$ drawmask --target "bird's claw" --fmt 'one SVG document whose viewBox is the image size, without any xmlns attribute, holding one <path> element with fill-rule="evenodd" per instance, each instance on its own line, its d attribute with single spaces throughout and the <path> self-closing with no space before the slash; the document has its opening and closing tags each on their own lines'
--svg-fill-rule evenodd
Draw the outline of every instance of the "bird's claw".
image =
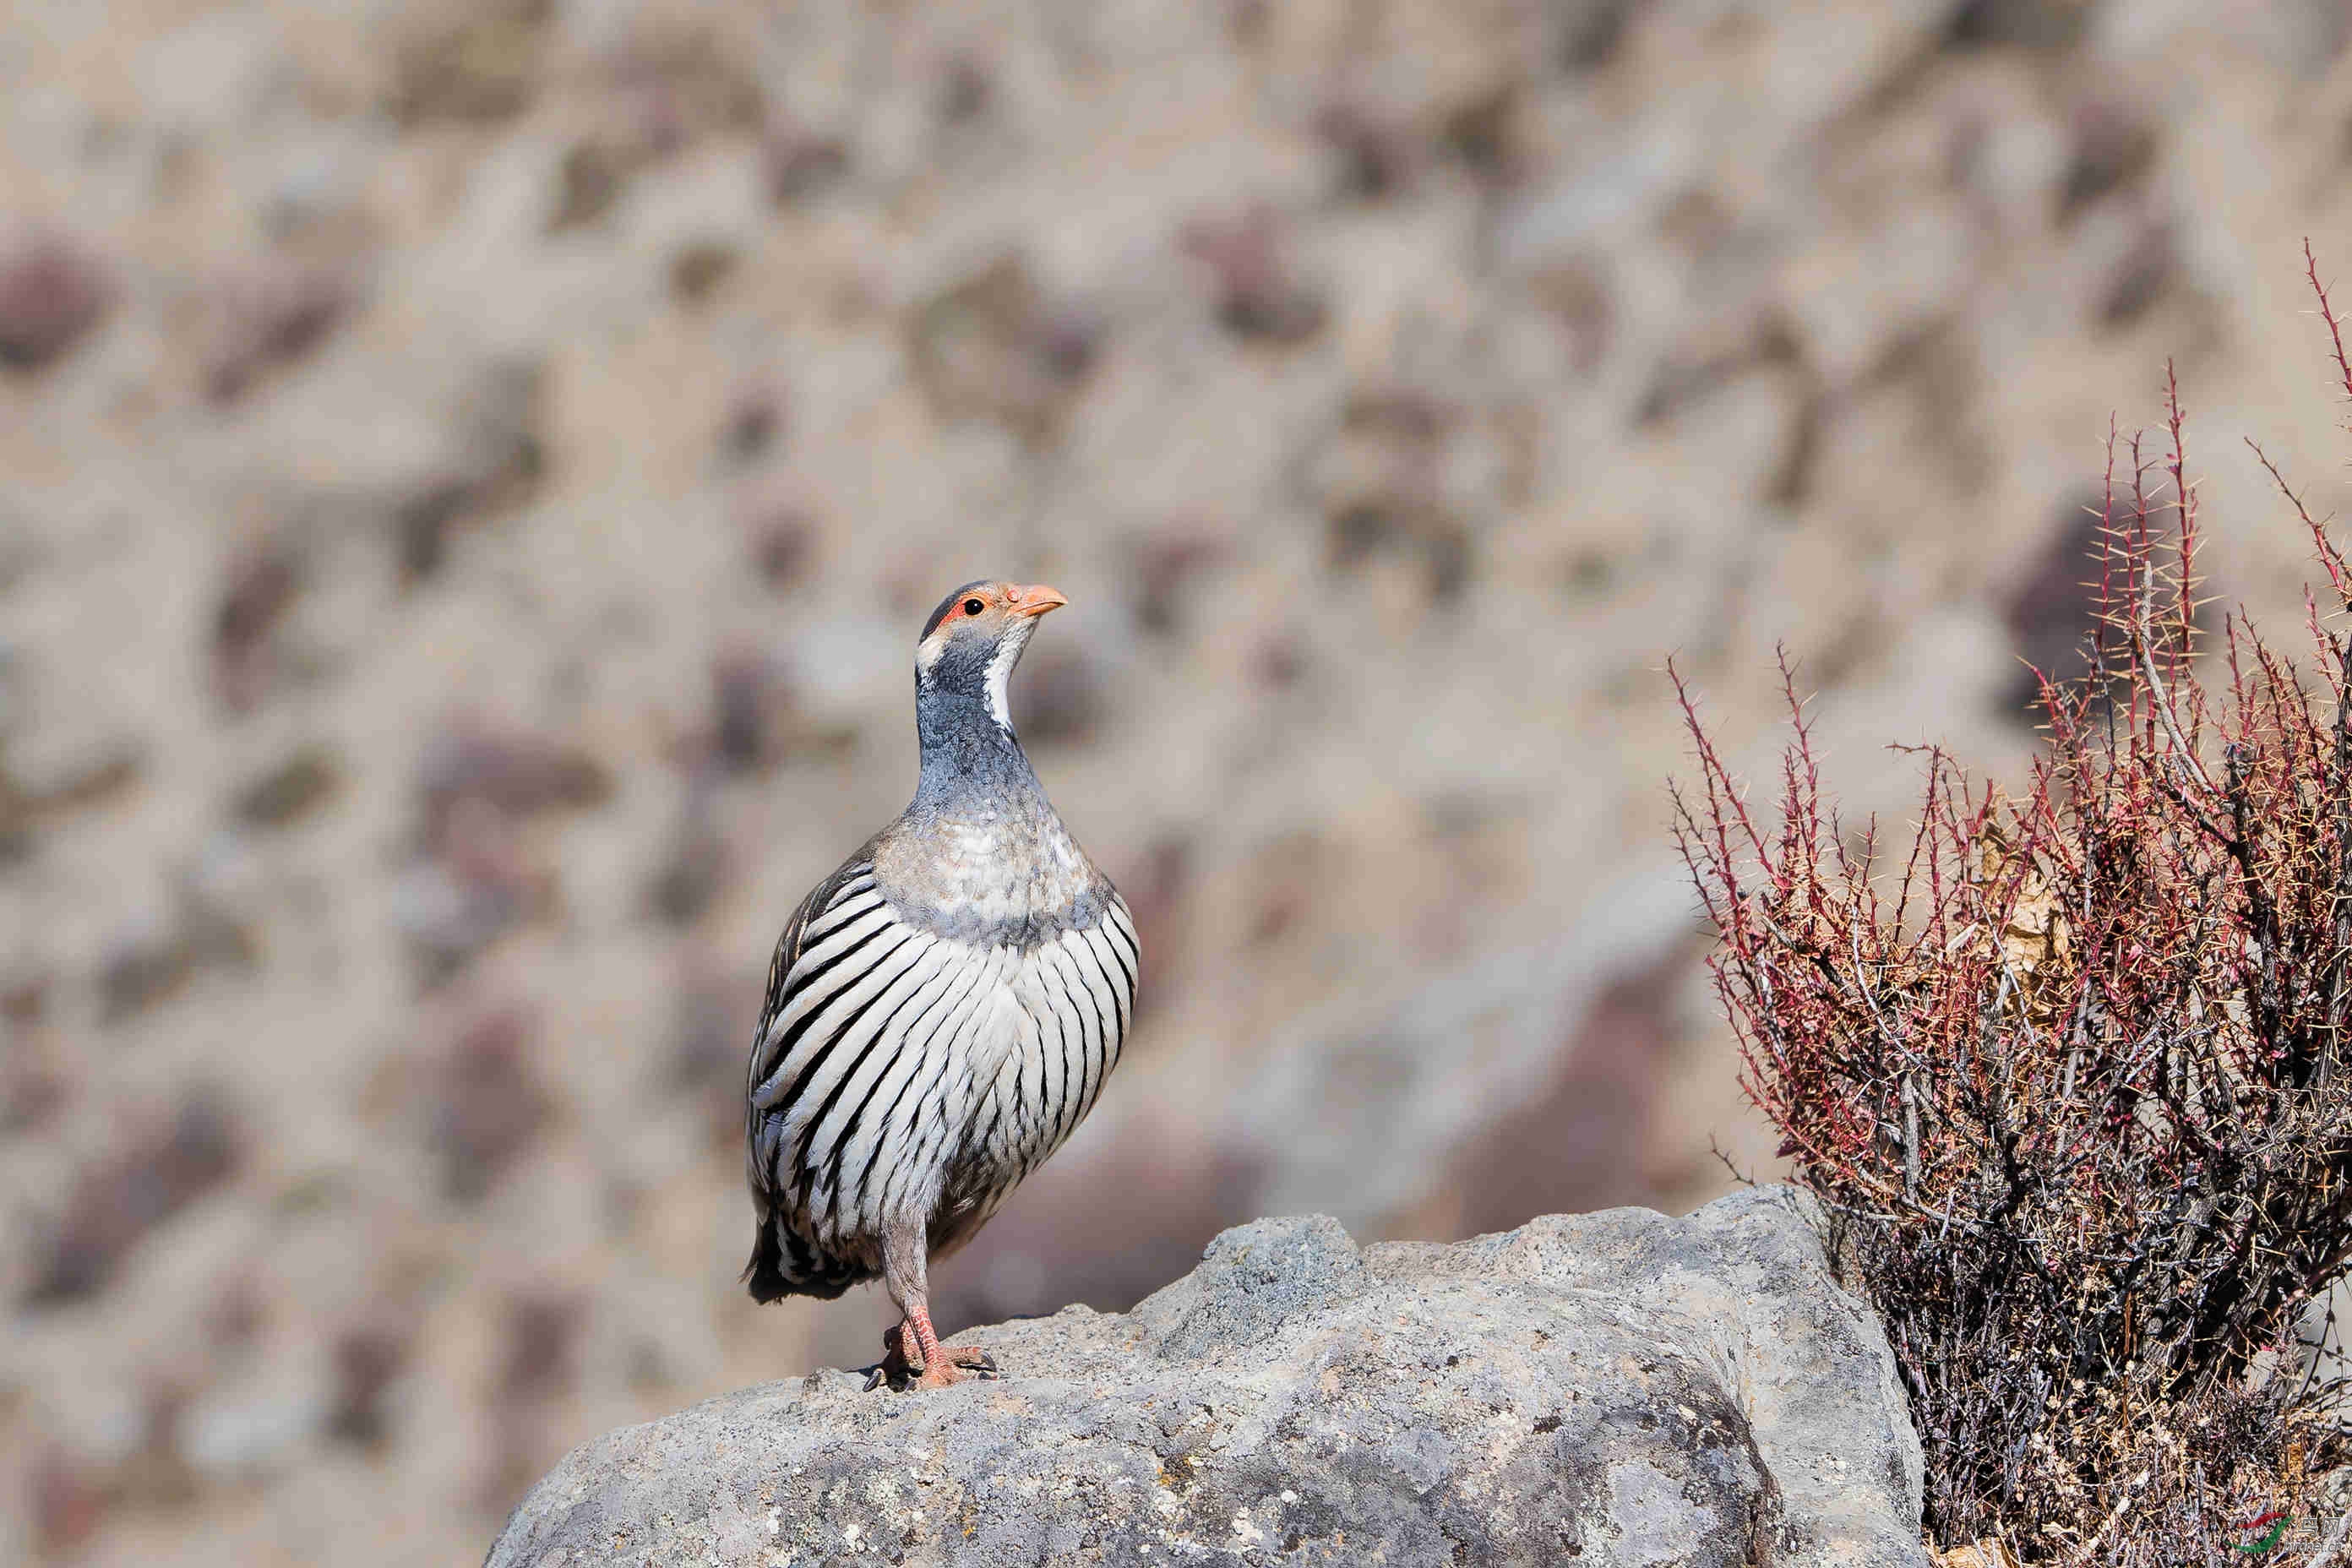
<svg viewBox="0 0 2352 1568">
<path fill-rule="evenodd" d="M 939 1358 L 912 1381 L 912 1387 L 926 1389 L 944 1387 L 976 1378 L 984 1381 L 998 1380 L 1002 1374 L 992 1355 L 981 1349 L 940 1346 Z"/>
<path fill-rule="evenodd" d="M 887 1340 L 888 1354 L 870 1370 L 865 1391 L 871 1392 L 886 1384 L 895 1392 L 943 1387 L 975 1377 L 990 1381 L 1001 1379 L 1002 1372 L 990 1352 L 975 1347 L 940 1346 L 937 1364 L 918 1368 L 905 1354 L 893 1335 Z"/>
</svg>

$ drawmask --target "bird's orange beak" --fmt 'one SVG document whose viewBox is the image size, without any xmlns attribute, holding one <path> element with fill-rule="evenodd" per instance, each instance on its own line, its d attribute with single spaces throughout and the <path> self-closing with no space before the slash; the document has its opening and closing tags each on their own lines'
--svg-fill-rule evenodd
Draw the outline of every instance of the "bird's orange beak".
<svg viewBox="0 0 2352 1568">
<path fill-rule="evenodd" d="M 1069 601 L 1057 590 L 1045 584 L 1010 584 L 1005 595 L 1007 610 L 1013 615 L 1029 617 L 1041 616 L 1055 609 L 1066 605 Z"/>
</svg>

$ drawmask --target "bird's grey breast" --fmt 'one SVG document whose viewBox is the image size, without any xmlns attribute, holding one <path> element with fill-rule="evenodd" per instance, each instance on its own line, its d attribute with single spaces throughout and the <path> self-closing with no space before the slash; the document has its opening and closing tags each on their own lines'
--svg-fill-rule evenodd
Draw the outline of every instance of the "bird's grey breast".
<svg viewBox="0 0 2352 1568">
<path fill-rule="evenodd" d="M 1032 948 L 1067 931 L 1090 929 L 1103 918 L 1112 894 L 1108 884 L 1051 810 L 1029 810 L 1013 802 L 967 802 L 953 809 L 912 810 L 877 839 L 873 859 L 877 886 L 903 920 L 937 936 L 982 947 Z"/>
</svg>

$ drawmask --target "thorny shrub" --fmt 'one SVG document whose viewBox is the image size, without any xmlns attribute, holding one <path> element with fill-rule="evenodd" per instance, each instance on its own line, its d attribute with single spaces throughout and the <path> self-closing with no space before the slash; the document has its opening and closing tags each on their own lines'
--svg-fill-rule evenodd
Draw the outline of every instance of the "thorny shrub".
<svg viewBox="0 0 2352 1568">
<path fill-rule="evenodd" d="M 1714 975 L 1743 1047 L 1745 1087 L 1781 1131 L 1799 1182 L 1815 1196 L 1840 1271 L 1883 1315 L 1926 1451 L 1927 1528 L 1947 1546 L 1994 1537 L 2023 1561 L 2147 1564 L 2303 1561 L 2326 1525 L 2319 1478 L 2347 1460 L 2340 1383 L 2326 1376 L 2326 1294 L 2352 1264 L 2352 566 L 2277 473 L 2270 474 L 2311 537 L 2330 595 L 2306 604 L 2314 662 L 2299 668 L 2234 614 L 2210 635 L 2198 617 L 2199 507 L 2187 474 L 2178 388 L 2168 374 L 2166 426 L 2152 441 L 2111 439 L 2102 546 L 2089 563 L 2101 610 L 2082 671 L 2042 678 L 2042 742 L 2021 795 L 1972 782 L 1942 750 L 1927 749 L 1925 804 L 1906 852 L 1883 852 L 1873 827 L 1849 838 L 1823 794 L 1794 684 L 1777 822 L 1753 814 L 1681 687 L 1699 763 L 1694 789 L 1676 792 L 1677 838 L 1720 939 Z M 2325 289 L 2310 268 L 2347 398 L 2352 372 Z"/>
</svg>

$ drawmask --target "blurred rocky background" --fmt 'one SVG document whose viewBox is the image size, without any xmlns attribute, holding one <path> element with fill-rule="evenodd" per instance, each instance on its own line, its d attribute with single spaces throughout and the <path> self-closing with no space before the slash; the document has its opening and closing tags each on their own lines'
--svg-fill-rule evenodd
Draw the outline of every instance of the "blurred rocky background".
<svg viewBox="0 0 2352 1568">
<path fill-rule="evenodd" d="M 1181 1272 L 1217 1227 L 1261 1213 L 1333 1211 L 1360 1236 L 1454 1237 L 1598 1205 L 1689 1207 L 1772 1157 L 1741 1097 L 1664 825 L 1683 742 L 1662 665 L 1673 651 L 1750 768 L 1770 766 L 1786 641 L 1852 812 L 1903 819 L 1916 765 L 1884 743 L 1939 738 L 1998 773 L 2031 743 L 2016 661 L 2068 648 L 2108 418 L 2145 421 L 2177 356 L 2213 525 L 2212 588 L 2296 619 L 2304 552 L 2238 439 L 2254 434 L 2326 509 L 2346 489 L 2298 243 L 2352 277 L 2352 68 L 2338 5 L 2168 0 L 1466 0 L 734 6 L 548 0 L 320 5 L 16 0 L 0 34 L 0 1560 L 385 1563 L 472 1560 L 524 1485 L 572 1442 L 741 1384 L 872 1357 L 889 1312 L 878 1295 L 759 1310 L 741 1294 L 740 1071 L 771 941 L 802 891 L 902 803 L 914 776 L 908 658 L 920 614 L 968 576 L 1044 577 L 1070 594 L 1015 683 L 1016 720 L 1062 810 L 1132 901 L 1146 940 L 1146 997 L 1120 1077 L 1089 1125 L 938 1279 L 942 1323 L 1134 1298 Z"/>
</svg>

